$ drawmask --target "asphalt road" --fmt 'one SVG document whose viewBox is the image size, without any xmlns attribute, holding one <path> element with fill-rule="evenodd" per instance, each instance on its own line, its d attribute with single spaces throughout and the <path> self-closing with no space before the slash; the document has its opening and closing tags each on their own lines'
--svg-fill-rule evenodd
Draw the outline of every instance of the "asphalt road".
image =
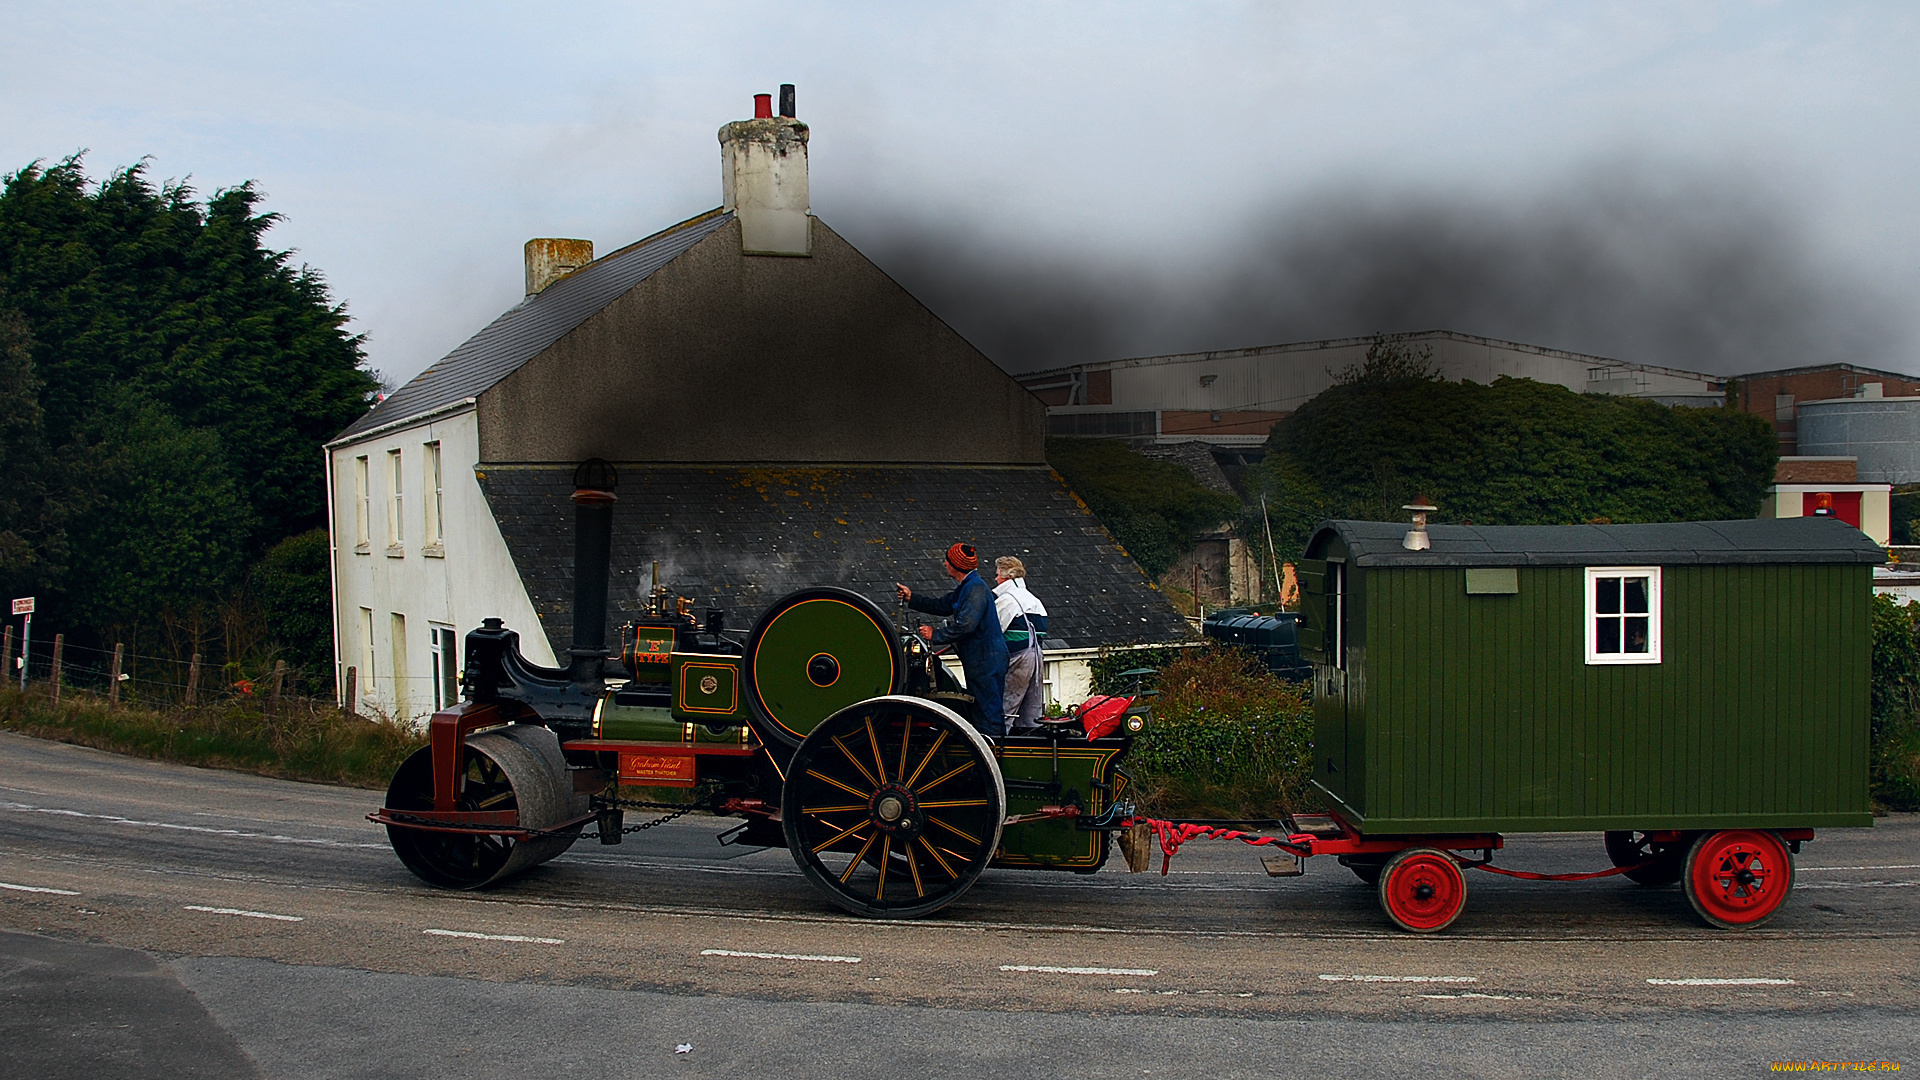
<svg viewBox="0 0 1920 1080">
<path fill-rule="evenodd" d="M 1804 851 L 1788 907 L 1762 930 L 1723 933 L 1698 923 L 1677 888 L 1646 889 L 1621 880 L 1542 884 L 1473 873 L 1466 912 L 1446 934 L 1420 938 L 1390 930 L 1366 886 L 1328 859 L 1310 861 L 1306 878 L 1268 879 L 1250 847 L 1198 841 L 1181 851 L 1170 875 L 1126 873 L 1119 859 L 1098 875 L 995 871 L 936 918 L 903 924 L 845 917 L 810 890 L 785 852 L 719 847 L 722 822 L 689 818 L 606 847 L 587 842 L 522 879 L 482 895 L 437 892 L 411 878 L 365 818 L 379 794 L 147 762 L 0 733 L 0 1077 L 228 1076 L 322 1077 L 594 1075 L 598 1076 L 1001 1077 L 1073 1072 L 1137 1076 L 1436 1075 L 1741 1075 L 1768 1071 L 1769 1061 L 1920 1061 L 1920 819 L 1896 815 L 1872 829 L 1823 831 Z M 1604 866 L 1598 835 L 1513 836 L 1499 864 L 1554 873 Z"/>
</svg>

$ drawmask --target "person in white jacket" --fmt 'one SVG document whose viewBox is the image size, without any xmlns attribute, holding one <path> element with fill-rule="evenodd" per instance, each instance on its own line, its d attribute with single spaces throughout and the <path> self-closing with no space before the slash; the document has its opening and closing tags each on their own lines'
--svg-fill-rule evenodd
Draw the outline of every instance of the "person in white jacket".
<svg viewBox="0 0 1920 1080">
<path fill-rule="evenodd" d="M 1028 734 L 1038 729 L 1037 720 L 1044 706 L 1043 699 L 1044 666 L 1041 645 L 1046 633 L 1047 615 L 1045 605 L 1027 589 L 1025 566 L 1020 559 L 1008 556 L 996 559 L 995 607 L 1007 645 L 1009 660 L 1004 686 L 1004 710 L 1006 731 L 1010 734 Z"/>
</svg>

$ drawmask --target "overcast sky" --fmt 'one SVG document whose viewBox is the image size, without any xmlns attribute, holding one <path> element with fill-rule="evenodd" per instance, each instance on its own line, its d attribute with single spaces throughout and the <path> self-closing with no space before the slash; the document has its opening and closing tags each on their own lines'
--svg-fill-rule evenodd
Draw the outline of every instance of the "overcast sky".
<svg viewBox="0 0 1920 1080">
<path fill-rule="evenodd" d="M 269 238 L 324 274 L 379 371 L 404 381 L 521 298 L 521 243 L 533 236 L 589 237 L 603 253 L 719 203 L 718 126 L 751 114 L 751 94 L 797 83 L 800 117 L 810 123 L 813 209 L 1009 368 L 1385 331 L 1445 328 L 1648 362 L 1722 372 L 1831 361 L 1920 370 L 1920 7 L 1902 3 L 1450 3 L 886 4 L 119 3 L 7 2 L 0 52 L 0 170 L 85 150 L 92 176 L 150 157 L 154 179 L 187 178 L 203 193 L 253 179 L 285 220 Z"/>
</svg>

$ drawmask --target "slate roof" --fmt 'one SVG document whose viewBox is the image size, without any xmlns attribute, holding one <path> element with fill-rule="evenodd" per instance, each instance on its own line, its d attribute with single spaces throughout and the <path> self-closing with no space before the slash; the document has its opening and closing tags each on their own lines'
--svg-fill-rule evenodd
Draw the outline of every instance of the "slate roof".
<svg viewBox="0 0 1920 1080">
<path fill-rule="evenodd" d="M 1411 552 L 1401 545 L 1409 523 L 1324 521 L 1308 545 L 1310 551 L 1321 551 L 1328 531 L 1340 535 L 1358 566 L 1395 566 L 1707 565 L 1808 563 L 1825 564 L 1880 564 L 1886 555 L 1866 534 L 1838 519 L 1809 517 L 1652 524 L 1496 527 L 1452 525 L 1430 525 L 1431 549 Z"/>
<path fill-rule="evenodd" d="M 715 210 L 681 223 L 592 262 L 520 302 L 343 430 L 336 440 L 393 422 L 409 419 L 458 402 L 489 389 L 626 292 L 731 220 L 734 214 Z"/>
<path fill-rule="evenodd" d="M 892 613 L 896 580 L 922 592 L 952 588 L 936 564 L 949 544 L 961 538 L 977 544 L 989 585 L 993 558 L 1012 553 L 1028 564 L 1032 588 L 1050 610 L 1050 646 L 1059 647 L 1176 641 L 1193 636 L 1186 622 L 1057 476 L 1044 467 L 725 467 L 622 465 L 614 516 L 608 634 L 641 610 L 656 559 L 665 585 L 695 601 L 696 618 L 709 606 L 723 608 L 742 638 L 762 610 L 791 590 L 817 584 L 851 587 Z M 570 646 L 574 530 L 571 467 L 481 465 L 476 471 L 516 566 L 558 656 Z"/>
</svg>

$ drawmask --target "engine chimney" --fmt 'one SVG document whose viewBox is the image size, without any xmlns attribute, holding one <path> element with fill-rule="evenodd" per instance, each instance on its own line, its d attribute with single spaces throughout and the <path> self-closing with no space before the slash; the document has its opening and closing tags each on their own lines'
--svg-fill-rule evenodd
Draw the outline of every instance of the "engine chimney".
<svg viewBox="0 0 1920 1080">
<path fill-rule="evenodd" d="M 593 261 L 593 243 L 589 240 L 553 238 L 538 238 L 527 241 L 524 249 L 526 295 L 531 296 L 541 292 L 554 282 Z"/>
<path fill-rule="evenodd" d="M 576 506 L 575 571 L 572 644 L 569 650 L 571 682 L 597 698 L 603 684 L 603 660 L 606 656 L 606 605 L 610 555 L 612 508 L 616 500 L 617 474 L 612 464 L 594 457 L 577 466 L 572 499 Z"/>
<path fill-rule="evenodd" d="M 794 118 L 793 88 L 789 83 L 781 87 L 779 116 L 771 116 L 771 95 L 755 95 L 756 118 L 728 123 L 719 132 L 722 154 L 723 209 L 735 212 L 741 222 L 743 253 L 757 255 L 810 256 L 811 227 L 807 162 L 808 126 Z"/>
</svg>

